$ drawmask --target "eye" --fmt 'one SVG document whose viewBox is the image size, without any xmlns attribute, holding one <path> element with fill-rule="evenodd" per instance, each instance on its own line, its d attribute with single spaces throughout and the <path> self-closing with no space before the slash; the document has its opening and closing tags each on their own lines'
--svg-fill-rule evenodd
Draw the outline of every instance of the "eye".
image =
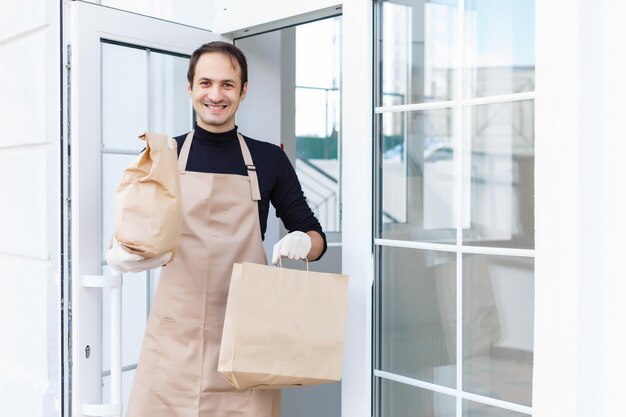
<svg viewBox="0 0 626 417">
<path fill-rule="evenodd" d="M 224 83 L 224 87 L 228 89 L 230 89 L 234 88 L 234 85 L 230 83 L 226 83 L 225 85 Z"/>
</svg>

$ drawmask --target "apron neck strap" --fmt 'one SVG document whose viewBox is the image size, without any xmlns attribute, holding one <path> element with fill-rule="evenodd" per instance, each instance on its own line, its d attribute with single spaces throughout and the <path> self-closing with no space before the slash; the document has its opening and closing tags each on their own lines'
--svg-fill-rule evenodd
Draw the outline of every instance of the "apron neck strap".
<svg viewBox="0 0 626 417">
<path fill-rule="evenodd" d="M 242 135 L 238 132 L 237 134 L 242 152 L 243 157 L 244 161 L 250 181 L 252 199 L 255 201 L 261 200 L 260 192 L 256 170 L 249 150 Z"/>
<path fill-rule="evenodd" d="M 178 164 L 179 172 L 185 172 L 192 141 L 193 140 L 194 130 L 191 130 L 186 137 L 183 143 L 183 145 L 179 154 L 178 160 Z"/>
<path fill-rule="evenodd" d="M 238 131 L 237 134 L 245 165 L 246 165 L 247 173 L 250 180 L 251 192 L 252 199 L 255 201 L 261 200 L 261 197 L 256 170 L 249 150 L 242 135 Z M 183 173 L 186 171 L 186 167 L 193 138 L 194 130 L 190 131 L 185 139 L 178 158 L 178 164 L 179 172 Z"/>
</svg>

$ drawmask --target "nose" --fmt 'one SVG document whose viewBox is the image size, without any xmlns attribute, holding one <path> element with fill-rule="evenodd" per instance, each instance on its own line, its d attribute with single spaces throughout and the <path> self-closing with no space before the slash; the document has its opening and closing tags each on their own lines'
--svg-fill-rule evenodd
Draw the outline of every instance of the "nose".
<svg viewBox="0 0 626 417">
<path fill-rule="evenodd" d="M 214 85 L 207 89 L 207 91 L 206 95 L 208 99 L 215 103 L 220 102 L 223 98 L 224 96 L 221 88 L 217 85 Z"/>
</svg>

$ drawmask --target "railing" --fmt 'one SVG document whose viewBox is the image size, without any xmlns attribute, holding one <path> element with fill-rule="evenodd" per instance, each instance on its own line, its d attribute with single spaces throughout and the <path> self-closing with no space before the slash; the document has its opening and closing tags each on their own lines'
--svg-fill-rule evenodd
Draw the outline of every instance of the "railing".
<svg viewBox="0 0 626 417">
<path fill-rule="evenodd" d="M 298 158 L 296 161 L 296 172 L 309 205 L 316 216 L 325 232 L 340 232 L 340 212 L 339 181 L 336 177 L 308 159 Z M 401 221 L 388 212 L 383 210 L 382 214 L 384 222 L 400 223 Z"/>
<path fill-rule="evenodd" d="M 296 159 L 296 172 L 301 183 L 303 191 L 309 205 L 319 221 L 324 231 L 339 231 L 339 188 L 338 179 L 309 160 L 307 159 Z"/>
</svg>

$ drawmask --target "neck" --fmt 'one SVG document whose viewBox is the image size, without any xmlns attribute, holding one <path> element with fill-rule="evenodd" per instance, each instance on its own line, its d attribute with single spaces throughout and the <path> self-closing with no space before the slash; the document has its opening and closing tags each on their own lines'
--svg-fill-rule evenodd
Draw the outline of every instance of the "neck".
<svg viewBox="0 0 626 417">
<path fill-rule="evenodd" d="M 199 128 L 208 133 L 218 135 L 235 131 L 237 130 L 236 126 L 234 125 L 227 129 L 217 129 L 209 127 L 209 128 L 206 127 L 199 123 L 196 123 L 196 128 Z"/>
<path fill-rule="evenodd" d="M 196 125 L 206 131 L 211 133 L 218 134 L 227 132 L 231 131 L 236 128 L 235 127 L 234 121 L 232 124 L 215 126 L 216 125 L 209 125 L 203 122 L 202 120 L 198 119 L 196 123 Z"/>
</svg>

